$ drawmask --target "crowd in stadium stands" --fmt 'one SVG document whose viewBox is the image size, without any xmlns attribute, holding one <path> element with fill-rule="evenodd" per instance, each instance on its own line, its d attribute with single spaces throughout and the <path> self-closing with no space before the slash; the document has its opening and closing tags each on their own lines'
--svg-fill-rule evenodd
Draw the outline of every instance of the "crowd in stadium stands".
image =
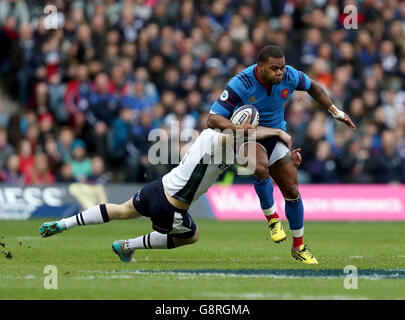
<svg viewBox="0 0 405 320">
<path fill-rule="evenodd" d="M 395 0 L 344 1 L 340 0 L 170 0 L 57 0 L 53 1 L 12 0 L 0 2 L 0 72 L 2 90 L 18 102 L 19 110 L 12 115 L 0 110 L 0 181 L 9 184 L 46 184 L 77 181 L 93 183 L 150 181 L 171 169 L 171 165 L 153 165 L 148 158 L 148 133 L 155 128 L 168 128 L 172 120 L 179 120 L 181 129 L 205 129 L 207 113 L 231 77 L 244 68 L 256 62 L 257 53 L 264 45 L 277 44 L 284 50 L 287 63 L 303 71 L 327 88 L 335 104 L 349 114 L 357 126 L 355 132 L 335 121 L 304 92 L 295 92 L 284 108 L 288 131 L 293 137 L 295 147 L 301 147 L 303 160 L 300 170 L 300 183 L 405 183 L 405 1 Z M 343 25 L 348 14 L 343 10 L 346 5 L 355 5 L 358 12 L 358 29 L 346 29 Z M 43 12 L 46 4 L 54 4 L 57 8 L 56 19 Z"/>
</svg>

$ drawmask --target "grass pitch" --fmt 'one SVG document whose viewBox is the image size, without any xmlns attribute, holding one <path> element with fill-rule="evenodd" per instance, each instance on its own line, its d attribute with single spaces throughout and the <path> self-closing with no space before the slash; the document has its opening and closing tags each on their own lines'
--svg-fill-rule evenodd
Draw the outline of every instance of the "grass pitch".
<svg viewBox="0 0 405 320">
<path fill-rule="evenodd" d="M 114 221 L 104 225 L 78 227 L 70 231 L 44 239 L 40 237 L 38 228 L 46 219 L 35 219 L 24 221 L 0 221 L 0 299 L 162 299 L 244 300 L 251 299 L 405 299 L 405 223 L 371 222 L 348 222 L 344 223 L 306 222 L 304 240 L 320 263 L 315 266 L 307 266 L 292 258 L 290 252 L 291 241 L 287 221 L 282 223 L 288 235 L 288 240 L 276 245 L 268 237 L 266 222 L 225 222 L 202 220 L 196 221 L 200 231 L 200 240 L 195 244 L 171 250 L 140 250 L 135 253 L 136 263 L 123 264 L 111 250 L 113 240 L 133 238 L 151 231 L 150 221 L 146 219 L 121 221 Z M 356 266 L 358 275 L 357 289 L 344 289 L 346 275 L 343 271 L 346 265 Z M 57 269 L 57 289 L 44 289 L 45 276 L 44 267 L 53 264 Z"/>
</svg>

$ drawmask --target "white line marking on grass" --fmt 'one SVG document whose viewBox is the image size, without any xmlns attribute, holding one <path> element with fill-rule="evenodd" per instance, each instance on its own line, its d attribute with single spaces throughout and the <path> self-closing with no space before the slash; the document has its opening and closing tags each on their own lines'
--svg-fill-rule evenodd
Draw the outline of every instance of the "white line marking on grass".
<svg viewBox="0 0 405 320">
<path fill-rule="evenodd" d="M 353 256 L 349 256 L 349 258 L 354 259 L 361 259 L 364 257 L 359 255 L 355 255 Z"/>
<path fill-rule="evenodd" d="M 80 280 L 91 280 L 100 279 L 104 280 L 119 279 L 135 279 L 135 277 L 134 276 L 126 275 L 112 275 L 110 276 L 98 275 L 96 276 L 79 276 L 75 277 L 75 279 Z"/>
<path fill-rule="evenodd" d="M 354 297 L 338 295 L 296 295 L 288 293 L 282 294 L 278 294 L 270 292 L 262 293 L 264 292 L 242 293 L 229 293 L 207 292 L 201 292 L 200 294 L 205 297 L 210 298 L 225 299 L 255 299 L 275 299 L 292 300 L 296 299 L 303 300 L 368 300 L 368 297 Z"/>
<path fill-rule="evenodd" d="M 175 277 L 178 279 L 191 279 L 198 276 L 202 277 L 237 278 L 262 278 L 285 279 L 302 279 L 306 278 L 311 279 L 335 279 L 344 278 L 345 276 L 342 271 L 337 269 L 326 270 L 312 270 L 280 269 L 269 270 L 242 269 L 238 270 L 226 269 L 221 269 L 217 270 L 213 269 L 193 270 L 114 270 L 110 271 L 106 270 L 84 270 L 82 269 L 77 272 L 90 273 L 95 273 L 103 275 L 122 275 L 124 274 L 132 276 L 166 276 Z M 394 279 L 404 279 L 404 269 L 367 269 L 365 270 L 360 270 L 358 277 L 369 280 Z"/>
<path fill-rule="evenodd" d="M 41 237 L 39 236 L 19 236 L 15 238 L 18 240 L 41 240 Z"/>
<path fill-rule="evenodd" d="M 37 279 L 37 277 L 31 274 L 30 274 L 26 276 L 12 276 L 0 275 L 0 279 L 4 279 L 21 280 L 30 280 Z"/>
</svg>

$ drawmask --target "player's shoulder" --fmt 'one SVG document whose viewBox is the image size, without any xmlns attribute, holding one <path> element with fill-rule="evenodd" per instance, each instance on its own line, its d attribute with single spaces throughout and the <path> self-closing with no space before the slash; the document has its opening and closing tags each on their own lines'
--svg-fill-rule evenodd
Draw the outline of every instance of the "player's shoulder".
<svg viewBox="0 0 405 320">
<path fill-rule="evenodd" d="M 256 65 L 257 64 L 254 64 L 244 69 L 239 72 L 230 80 L 229 85 L 236 90 L 240 90 L 244 92 L 250 91 L 250 90 L 254 88 L 255 84 L 254 69 Z"/>
<path fill-rule="evenodd" d="M 287 75 L 298 78 L 301 73 L 305 73 L 304 71 L 297 69 L 297 68 L 290 65 L 286 65 L 285 68 L 285 73 L 287 73 Z"/>
<path fill-rule="evenodd" d="M 302 72 L 290 65 L 286 65 L 285 68 L 285 70 L 283 78 L 283 82 L 287 83 L 288 84 L 296 85 L 302 76 Z"/>
<path fill-rule="evenodd" d="M 285 68 L 285 70 L 283 80 L 287 82 L 294 81 L 296 81 L 298 78 L 299 77 L 298 72 L 299 72 L 297 69 L 290 65 L 286 65 Z"/>
<path fill-rule="evenodd" d="M 309 77 L 302 71 L 301 71 L 290 65 L 286 65 L 284 74 L 283 78 L 283 82 L 287 85 L 292 87 L 296 89 L 297 90 L 308 90 L 310 86 L 311 81 Z"/>
</svg>

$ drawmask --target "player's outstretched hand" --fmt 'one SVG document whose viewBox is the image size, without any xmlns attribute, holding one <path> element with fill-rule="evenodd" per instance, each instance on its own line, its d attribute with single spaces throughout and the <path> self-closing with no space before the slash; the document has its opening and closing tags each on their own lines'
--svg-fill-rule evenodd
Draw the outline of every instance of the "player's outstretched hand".
<svg viewBox="0 0 405 320">
<path fill-rule="evenodd" d="M 348 115 L 344 112 L 338 109 L 336 106 L 332 105 L 328 110 L 336 120 L 338 120 L 344 123 L 348 126 L 354 130 L 355 130 L 355 126 L 353 122 Z"/>
<path fill-rule="evenodd" d="M 353 122 L 347 114 L 345 114 L 343 120 L 340 120 L 343 122 L 354 130 L 355 130 L 355 126 Z"/>
<path fill-rule="evenodd" d="M 302 161 L 302 158 L 300 153 L 301 149 L 302 148 L 298 148 L 292 151 L 292 156 L 295 166 L 298 168 Z"/>
</svg>

